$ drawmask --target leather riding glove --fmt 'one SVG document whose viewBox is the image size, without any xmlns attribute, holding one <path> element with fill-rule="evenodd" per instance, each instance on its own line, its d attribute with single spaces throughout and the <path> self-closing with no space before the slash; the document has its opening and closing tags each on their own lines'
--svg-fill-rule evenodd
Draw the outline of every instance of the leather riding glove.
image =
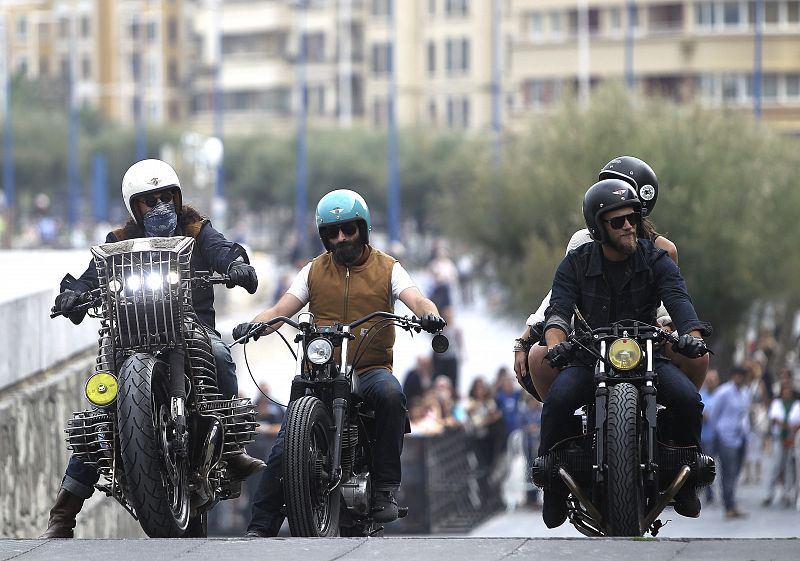
<svg viewBox="0 0 800 561">
<path fill-rule="evenodd" d="M 420 318 L 420 327 L 424 330 L 430 333 L 434 333 L 442 330 L 448 323 L 441 317 L 437 315 L 433 314 L 427 314 Z"/>
<path fill-rule="evenodd" d="M 230 280 L 226 285 L 229 289 L 237 285 L 246 289 L 248 293 L 253 294 L 257 291 L 258 281 L 255 269 L 250 265 L 239 261 L 235 261 L 229 266 L 228 273 Z"/>
<path fill-rule="evenodd" d="M 574 343 L 570 341 L 564 341 L 557 344 L 547 351 L 546 358 L 552 368 L 560 370 L 567 366 L 573 354 L 574 347 Z"/>
<path fill-rule="evenodd" d="M 233 331 L 232 334 L 234 340 L 238 340 L 247 335 L 257 328 L 260 324 L 245 322 L 246 323 L 241 323 L 236 326 Z M 260 332 L 255 334 L 251 337 L 255 342 L 260 336 Z"/>
<path fill-rule="evenodd" d="M 703 339 L 688 334 L 684 334 L 679 336 L 672 346 L 673 351 L 689 358 L 698 358 L 704 356 L 709 351 Z"/>
<path fill-rule="evenodd" d="M 76 325 L 81 323 L 86 314 L 86 310 L 81 310 L 75 311 L 74 308 L 81 303 L 84 297 L 84 293 L 68 289 L 66 289 L 56 296 L 54 305 L 52 309 L 53 312 L 60 312 Z"/>
</svg>

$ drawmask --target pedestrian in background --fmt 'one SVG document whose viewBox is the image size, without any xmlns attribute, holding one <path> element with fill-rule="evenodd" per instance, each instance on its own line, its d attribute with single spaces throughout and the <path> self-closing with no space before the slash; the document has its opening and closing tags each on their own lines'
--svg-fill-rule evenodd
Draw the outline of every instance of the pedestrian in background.
<svg viewBox="0 0 800 561">
<path fill-rule="evenodd" d="M 780 395 L 772 401 L 768 414 L 772 444 L 771 450 L 772 462 L 771 474 L 767 482 L 766 496 L 761 506 L 769 506 L 772 502 L 782 498 L 784 506 L 790 506 L 797 492 L 796 484 L 797 478 L 795 467 L 795 437 L 800 427 L 800 400 L 796 399 L 793 386 L 786 381 L 781 387 Z"/>
<path fill-rule="evenodd" d="M 750 392 L 746 385 L 748 370 L 738 365 L 732 368 L 729 381 L 719 387 L 716 393 L 709 415 L 709 421 L 716 438 L 716 448 L 720 462 L 723 500 L 725 512 L 724 517 L 728 520 L 747 516 L 737 508 L 736 491 L 739 476 L 744 460 L 749 430 L 749 414 Z"/>
<path fill-rule="evenodd" d="M 704 452 L 713 457 L 718 461 L 715 443 L 715 435 L 709 418 L 716 392 L 720 384 L 719 373 L 714 369 L 709 369 L 700 392 L 701 399 L 705 406 L 703 417 L 703 423 L 701 435 L 701 445 Z M 706 502 L 711 503 L 714 501 L 714 484 L 706 486 L 705 490 Z"/>
</svg>

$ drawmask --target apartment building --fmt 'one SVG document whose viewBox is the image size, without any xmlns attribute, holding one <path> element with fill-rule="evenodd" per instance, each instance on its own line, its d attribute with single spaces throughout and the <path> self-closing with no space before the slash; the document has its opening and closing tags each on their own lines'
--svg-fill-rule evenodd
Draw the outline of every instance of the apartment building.
<svg viewBox="0 0 800 561">
<path fill-rule="evenodd" d="M 40 79 L 51 83 L 67 96 L 71 77 L 73 81 L 72 100 L 79 106 L 99 107 L 109 118 L 124 122 L 132 122 L 140 119 L 153 124 L 181 121 L 187 117 L 191 72 L 193 65 L 193 32 L 188 24 L 192 3 L 187 0 L 4 0 L 0 6 L 0 16 L 5 18 L 7 33 L 6 51 L 10 74 L 21 73 L 32 79 Z"/>
<path fill-rule="evenodd" d="M 546 108 L 568 93 L 584 93 L 603 80 L 630 80 L 647 95 L 660 95 L 679 101 L 699 99 L 708 106 L 754 111 L 754 83 L 758 82 L 755 59 L 757 2 L 753 0 L 655 0 L 511 0 L 506 3 L 506 39 L 510 56 L 507 104 L 510 118 Z M 800 131 L 800 0 L 765 0 L 760 67 L 762 121 L 788 131 Z"/>
</svg>

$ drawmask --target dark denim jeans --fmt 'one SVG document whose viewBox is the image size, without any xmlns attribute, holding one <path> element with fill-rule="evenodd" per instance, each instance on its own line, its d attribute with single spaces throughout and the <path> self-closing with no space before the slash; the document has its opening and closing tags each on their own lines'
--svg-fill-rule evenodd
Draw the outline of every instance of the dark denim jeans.
<svg viewBox="0 0 800 561">
<path fill-rule="evenodd" d="M 743 442 L 740 446 L 728 446 L 718 440 L 716 449 L 717 449 L 720 464 L 722 483 L 722 494 L 725 511 L 736 510 L 736 489 L 739 476 L 743 463 L 745 455 L 746 446 Z"/>
<path fill-rule="evenodd" d="M 224 397 L 229 399 L 238 396 L 238 381 L 236 373 L 236 367 L 229 348 L 214 330 L 206 328 L 210 340 L 216 367 L 219 388 Z M 100 478 L 94 466 L 87 465 L 79 458 L 71 456 L 62 483 L 63 488 L 80 497 L 86 499 L 92 495 L 95 485 Z"/>
<path fill-rule="evenodd" d="M 573 366 L 565 369 L 557 376 L 544 403 L 542 412 L 539 455 L 544 455 L 554 444 L 563 439 L 575 435 L 574 430 L 575 424 L 570 421 L 576 409 L 585 404 L 593 402 L 595 389 L 592 369 L 587 367 Z M 703 404 L 695 386 L 682 371 L 668 361 L 658 360 L 654 368 L 658 374 L 657 385 L 657 401 L 666 406 L 672 411 L 676 444 L 683 446 L 700 445 Z"/>
<path fill-rule="evenodd" d="M 396 490 L 401 484 L 401 456 L 407 416 L 406 399 L 399 381 L 388 369 L 376 368 L 360 375 L 360 390 L 367 404 L 375 410 L 376 422 L 376 440 L 372 478 L 373 490 Z M 284 444 L 286 418 L 285 418 L 277 435 L 254 497 L 251 520 L 247 530 L 257 530 L 266 535 L 273 536 L 277 535 L 284 518 L 280 510 L 284 502 L 284 497 L 282 480 Z"/>
</svg>

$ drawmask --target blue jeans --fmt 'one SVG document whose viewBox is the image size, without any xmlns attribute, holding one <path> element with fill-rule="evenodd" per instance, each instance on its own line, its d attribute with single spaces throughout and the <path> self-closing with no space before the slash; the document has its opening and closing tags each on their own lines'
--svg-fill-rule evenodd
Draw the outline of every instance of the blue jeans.
<svg viewBox="0 0 800 561">
<path fill-rule="evenodd" d="M 236 373 L 236 366 L 233 360 L 230 349 L 217 333 L 217 332 L 206 327 L 206 331 L 210 339 L 213 354 L 215 362 L 218 388 L 225 399 L 229 399 L 238 397 L 238 381 Z"/>
<path fill-rule="evenodd" d="M 214 330 L 206 328 L 210 341 L 216 367 L 218 386 L 224 398 L 228 399 L 238 397 L 238 382 L 236 374 L 236 367 L 229 348 Z M 62 481 L 62 488 L 82 498 L 87 499 L 91 496 L 94 490 L 94 485 L 99 481 L 99 475 L 94 466 L 87 465 L 79 458 L 71 456 Z"/>
<path fill-rule="evenodd" d="M 400 458 L 402 450 L 407 418 L 406 399 L 399 381 L 388 369 L 376 368 L 360 375 L 360 389 L 368 406 L 375 410 L 376 422 L 376 442 L 373 450 L 372 483 L 375 490 L 398 490 L 401 480 L 401 465 Z M 274 443 L 254 497 L 251 520 L 247 530 L 257 530 L 266 535 L 276 536 L 284 520 L 280 510 L 284 503 L 284 496 L 282 479 L 283 471 L 283 460 L 286 416 L 283 421 Z"/>
<path fill-rule="evenodd" d="M 735 497 L 737 484 L 739 476 L 744 459 L 746 448 L 745 442 L 738 446 L 729 446 L 718 440 L 716 448 L 720 462 L 721 475 L 722 479 L 722 494 L 725 511 L 736 510 L 736 501 Z"/>
<path fill-rule="evenodd" d="M 574 430 L 575 424 L 570 421 L 577 408 L 594 401 L 595 385 L 593 375 L 593 369 L 581 366 L 571 366 L 559 373 L 552 385 L 543 406 L 541 424 L 539 455 L 545 455 L 553 445 L 565 438 L 576 435 Z M 657 360 L 654 368 L 658 375 L 657 384 L 657 401 L 666 406 L 672 411 L 676 444 L 680 446 L 700 446 L 703 404 L 695 386 L 682 371 L 669 361 Z"/>
</svg>

